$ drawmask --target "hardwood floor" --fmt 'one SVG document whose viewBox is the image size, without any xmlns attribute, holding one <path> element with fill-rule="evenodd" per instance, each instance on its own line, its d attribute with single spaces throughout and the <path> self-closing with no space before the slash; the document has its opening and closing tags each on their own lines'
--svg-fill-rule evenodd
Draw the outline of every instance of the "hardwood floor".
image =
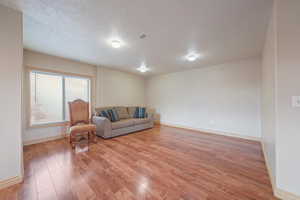
<svg viewBox="0 0 300 200">
<path fill-rule="evenodd" d="M 260 143 L 246 140 L 221 136 L 162 126 L 156 126 L 155 128 L 107 140 L 98 138 L 98 143 L 90 146 L 89 151 L 76 154 L 66 139 L 28 146 L 24 148 L 25 179 L 23 183 L 0 191 L 0 200 L 28 199 L 30 200 L 41 199 L 53 200 L 58 199 L 90 199 L 121 200 L 134 199 L 138 200 L 149 199 L 170 199 L 174 200 L 183 199 L 212 200 L 251 200 L 255 199 L 264 200 L 274 199 L 261 148 Z"/>
</svg>

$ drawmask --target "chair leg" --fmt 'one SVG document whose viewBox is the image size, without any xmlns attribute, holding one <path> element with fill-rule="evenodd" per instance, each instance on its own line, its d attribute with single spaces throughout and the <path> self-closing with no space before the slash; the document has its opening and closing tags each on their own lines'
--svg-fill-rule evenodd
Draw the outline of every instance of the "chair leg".
<svg viewBox="0 0 300 200">
<path fill-rule="evenodd" d="M 75 148 L 74 137 L 72 133 L 70 133 L 70 134 L 69 138 L 70 136 L 69 141 L 73 149 Z"/>
<path fill-rule="evenodd" d="M 71 135 L 70 142 L 73 149 L 75 148 L 74 139 L 73 135 Z"/>
<path fill-rule="evenodd" d="M 96 143 L 96 137 L 95 133 L 96 135 L 95 131 L 89 131 L 87 132 L 82 134 L 87 134 L 85 133 L 89 134 L 87 135 L 88 139 L 88 145 L 91 143 Z M 77 142 L 73 140 L 76 140 L 76 137 L 74 137 L 74 134 L 70 133 L 69 139 L 70 145 L 71 143 L 72 148 L 75 148 L 75 146 Z"/>
<path fill-rule="evenodd" d="M 93 138 L 93 142 L 96 143 L 97 143 L 97 141 L 96 132 L 94 131 L 92 132 Z"/>
<path fill-rule="evenodd" d="M 91 131 L 90 134 L 91 134 L 90 139 L 91 137 L 91 142 L 94 143 L 94 138 L 93 131 Z"/>
<path fill-rule="evenodd" d="M 96 143 L 96 139 L 95 132 L 94 131 L 90 131 L 89 133 L 88 131 L 88 138 L 89 144 L 91 142 L 92 143 Z"/>
</svg>

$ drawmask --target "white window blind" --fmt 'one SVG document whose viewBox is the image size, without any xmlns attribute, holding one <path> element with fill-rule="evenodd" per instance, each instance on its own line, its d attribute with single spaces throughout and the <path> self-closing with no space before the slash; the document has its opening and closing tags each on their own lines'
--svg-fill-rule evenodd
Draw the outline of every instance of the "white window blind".
<svg viewBox="0 0 300 200">
<path fill-rule="evenodd" d="M 72 101 L 76 99 L 81 99 L 85 101 L 90 102 L 90 79 L 88 78 L 76 76 L 69 76 L 61 74 L 51 73 L 36 71 L 30 71 L 30 83 L 31 113 L 31 125 L 49 124 L 54 123 L 64 122 L 69 120 L 69 113 L 68 102 Z"/>
</svg>

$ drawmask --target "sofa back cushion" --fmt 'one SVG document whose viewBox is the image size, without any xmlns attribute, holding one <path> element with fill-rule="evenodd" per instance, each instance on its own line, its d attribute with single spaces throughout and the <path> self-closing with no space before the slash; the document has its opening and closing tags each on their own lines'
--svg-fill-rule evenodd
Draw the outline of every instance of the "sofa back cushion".
<svg viewBox="0 0 300 200">
<path fill-rule="evenodd" d="M 134 118 L 134 116 L 137 106 L 131 106 L 133 107 L 128 107 L 128 111 L 130 118 Z"/>
<path fill-rule="evenodd" d="M 108 107 L 101 107 L 95 108 L 95 113 L 96 115 L 100 115 L 103 110 L 105 111 L 111 109 L 115 108 L 115 109 L 117 112 L 119 116 L 119 117 L 121 120 L 124 119 L 134 118 L 135 113 L 138 106 L 132 106 L 128 107 L 122 106 L 117 106 L 115 107 L 112 106 Z M 146 109 L 146 114 L 147 112 L 147 107 Z"/>
<path fill-rule="evenodd" d="M 126 119 L 130 118 L 130 115 L 129 115 L 127 107 L 121 106 L 117 106 L 119 107 L 115 107 L 116 110 L 118 114 L 120 119 Z"/>
</svg>

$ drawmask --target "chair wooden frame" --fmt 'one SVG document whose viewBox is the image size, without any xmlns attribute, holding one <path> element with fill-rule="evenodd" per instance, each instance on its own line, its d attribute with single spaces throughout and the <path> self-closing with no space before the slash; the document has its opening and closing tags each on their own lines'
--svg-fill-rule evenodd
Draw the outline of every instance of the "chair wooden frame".
<svg viewBox="0 0 300 200">
<path fill-rule="evenodd" d="M 91 124 L 90 115 L 90 110 L 89 103 L 84 101 L 80 99 L 77 99 L 71 102 L 68 102 L 69 106 L 70 120 L 70 142 L 72 146 L 72 148 L 75 148 L 75 144 L 79 143 L 80 142 L 76 141 L 76 136 L 79 135 L 85 134 L 87 133 L 88 138 L 88 142 L 89 144 L 91 139 L 94 142 L 96 142 L 96 126 L 93 124 Z"/>
</svg>

